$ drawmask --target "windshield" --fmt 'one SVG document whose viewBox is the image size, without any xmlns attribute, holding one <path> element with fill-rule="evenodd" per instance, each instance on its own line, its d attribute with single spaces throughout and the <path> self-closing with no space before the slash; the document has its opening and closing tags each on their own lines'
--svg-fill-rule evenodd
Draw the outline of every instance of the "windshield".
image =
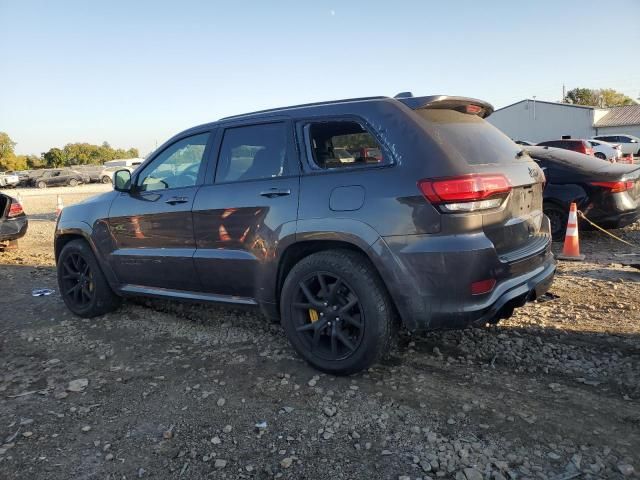
<svg viewBox="0 0 640 480">
<path fill-rule="evenodd" d="M 516 161 L 516 156 L 522 149 L 503 133 L 488 122 L 477 116 L 446 109 L 422 109 L 415 111 L 423 120 L 428 131 L 436 142 L 446 151 L 458 154 L 470 164 L 498 164 Z"/>
</svg>

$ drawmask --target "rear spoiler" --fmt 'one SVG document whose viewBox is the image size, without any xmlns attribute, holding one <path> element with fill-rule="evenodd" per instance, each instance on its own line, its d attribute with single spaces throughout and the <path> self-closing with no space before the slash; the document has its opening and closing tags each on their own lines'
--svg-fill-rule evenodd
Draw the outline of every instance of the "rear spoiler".
<svg viewBox="0 0 640 480">
<path fill-rule="evenodd" d="M 490 103 L 476 99 L 467 97 L 440 95 L 418 97 L 414 97 L 411 92 L 403 92 L 393 97 L 413 110 L 426 109 L 447 109 L 459 111 L 463 113 L 475 114 L 482 118 L 486 118 L 493 113 L 494 108 Z"/>
</svg>

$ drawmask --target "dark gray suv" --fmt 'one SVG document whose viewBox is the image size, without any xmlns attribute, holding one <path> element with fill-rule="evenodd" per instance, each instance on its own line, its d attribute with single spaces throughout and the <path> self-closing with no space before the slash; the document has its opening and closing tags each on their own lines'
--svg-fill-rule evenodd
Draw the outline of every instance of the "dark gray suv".
<svg viewBox="0 0 640 480">
<path fill-rule="evenodd" d="M 115 310 L 122 296 L 148 296 L 259 306 L 268 317 L 279 318 L 292 345 L 309 363 L 326 372 L 346 374 L 370 367 L 387 352 L 398 320 L 411 331 L 479 325 L 497 321 L 548 289 L 555 271 L 548 220 L 542 213 L 543 173 L 521 148 L 483 119 L 492 113 L 492 106 L 476 99 L 445 96 L 414 97 L 404 93 L 395 98 L 377 97 L 309 104 L 230 117 L 184 131 L 164 144 L 134 172 L 119 170 L 114 177 L 114 190 L 63 210 L 54 237 L 60 290 L 70 311 L 87 318 Z M 338 156 L 336 149 L 374 154 Z"/>
</svg>

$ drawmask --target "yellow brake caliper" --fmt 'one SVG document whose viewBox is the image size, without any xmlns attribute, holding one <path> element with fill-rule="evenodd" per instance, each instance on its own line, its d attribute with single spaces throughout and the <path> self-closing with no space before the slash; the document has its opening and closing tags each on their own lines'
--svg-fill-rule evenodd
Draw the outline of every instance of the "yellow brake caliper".
<svg viewBox="0 0 640 480">
<path fill-rule="evenodd" d="M 311 323 L 313 323 L 317 321 L 318 319 L 318 312 L 314 309 L 309 309 L 309 315 Z"/>
</svg>

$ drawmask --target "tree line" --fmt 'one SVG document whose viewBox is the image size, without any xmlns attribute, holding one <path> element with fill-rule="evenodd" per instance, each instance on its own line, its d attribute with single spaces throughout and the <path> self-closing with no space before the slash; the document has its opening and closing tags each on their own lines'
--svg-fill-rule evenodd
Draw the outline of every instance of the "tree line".
<svg viewBox="0 0 640 480">
<path fill-rule="evenodd" d="M 15 155 L 15 143 L 6 132 L 0 132 L 0 171 L 10 170 L 14 171 L 19 170 L 46 168 L 54 168 L 79 165 L 99 165 L 107 161 L 117 159 L 136 158 L 140 156 L 137 148 L 121 149 L 115 149 L 105 142 L 101 145 L 95 145 L 87 143 L 70 143 L 61 148 L 52 148 L 39 156 L 35 155 Z"/>
<path fill-rule="evenodd" d="M 605 108 L 618 106 L 633 105 L 637 103 L 631 98 L 622 93 L 610 88 L 596 89 L 582 88 L 578 87 L 568 91 L 565 96 L 563 102 L 572 104 Z"/>
</svg>

